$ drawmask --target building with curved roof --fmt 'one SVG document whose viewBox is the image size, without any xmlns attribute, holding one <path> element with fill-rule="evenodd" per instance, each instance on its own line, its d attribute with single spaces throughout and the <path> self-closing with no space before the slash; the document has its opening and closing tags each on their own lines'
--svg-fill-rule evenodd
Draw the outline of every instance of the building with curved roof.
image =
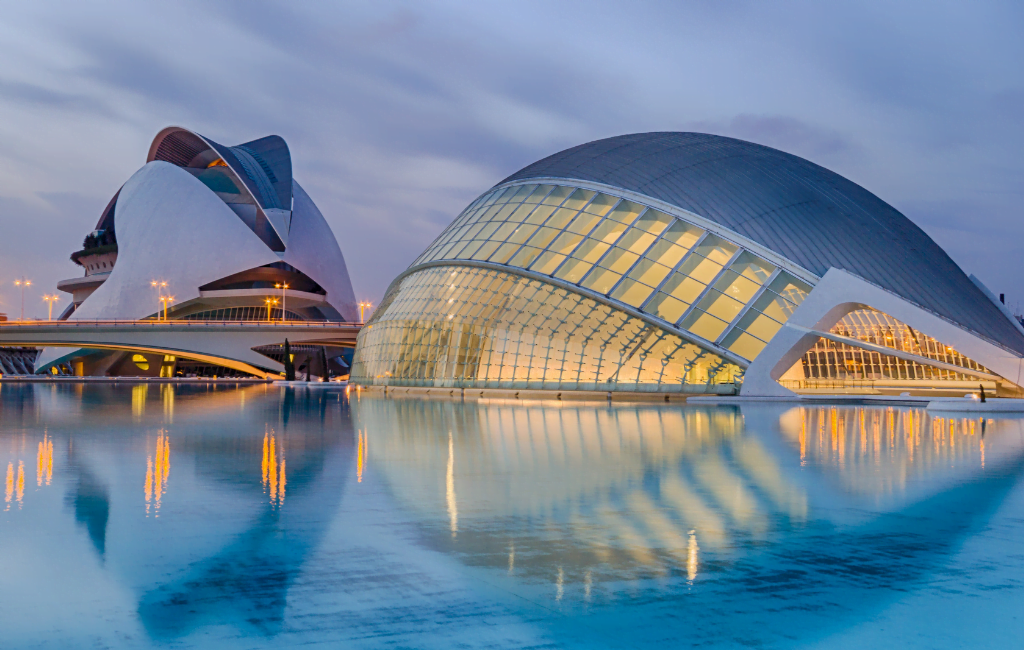
<svg viewBox="0 0 1024 650">
<path fill-rule="evenodd" d="M 969 278 L 934 241 L 902 214 L 857 184 L 797 156 L 735 139 L 696 133 L 646 133 L 609 138 L 571 148 L 537 162 L 506 178 L 474 201 L 394 283 L 360 337 L 352 378 L 367 385 L 487 388 L 783 395 L 798 392 L 915 392 L 962 394 L 981 385 L 999 394 L 1017 394 L 1021 382 L 1024 328 L 974 277 Z"/>
<path fill-rule="evenodd" d="M 168 319 L 357 321 L 358 310 L 342 251 L 321 212 L 293 177 L 290 151 L 282 138 L 273 135 L 229 148 L 184 128 L 172 127 L 160 131 L 151 145 L 146 163 L 114 194 L 82 248 L 70 257 L 85 270 L 85 276 L 60 282 L 58 288 L 74 296 L 62 319 L 142 319 L 160 316 L 165 304 Z M 35 367 L 38 373 L 75 360 L 86 364 L 86 374 L 122 374 L 150 374 L 161 368 L 167 373 L 167 360 L 146 359 L 131 364 L 127 354 L 44 349 Z M 268 297 L 279 302 L 268 306 Z"/>
</svg>

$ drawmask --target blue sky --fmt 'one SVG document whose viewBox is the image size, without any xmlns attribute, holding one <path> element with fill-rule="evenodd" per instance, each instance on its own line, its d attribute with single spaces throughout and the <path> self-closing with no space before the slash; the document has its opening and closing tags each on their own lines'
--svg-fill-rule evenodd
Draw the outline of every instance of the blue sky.
<svg viewBox="0 0 1024 650">
<path fill-rule="evenodd" d="M 9 3 L 0 27 L 0 311 L 18 313 L 14 278 L 24 273 L 36 282 L 26 297 L 29 314 L 46 315 L 41 293 L 54 291 L 57 280 L 82 274 L 68 259 L 119 186 L 144 163 L 150 140 L 164 125 L 186 126 L 227 145 L 279 133 L 291 147 L 296 177 L 320 207 L 338 236 L 359 298 L 377 302 L 390 282 L 468 202 L 491 185 L 537 159 L 582 142 L 630 132 L 672 130 L 704 131 L 751 140 L 805 157 L 859 183 L 899 209 L 932 236 L 964 268 L 1024 311 L 1021 204 L 1024 199 L 1024 38 L 1024 5 L 1017 3 L 772 2 L 546 2 L 265 3 L 261 2 L 89 3 Z"/>
</svg>

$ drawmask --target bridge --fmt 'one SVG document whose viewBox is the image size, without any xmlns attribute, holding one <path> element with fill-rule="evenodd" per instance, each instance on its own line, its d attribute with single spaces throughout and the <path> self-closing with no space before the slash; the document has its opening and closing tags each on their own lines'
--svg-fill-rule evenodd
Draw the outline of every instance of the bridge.
<svg viewBox="0 0 1024 650">
<path fill-rule="evenodd" d="M 0 322 L 0 346 L 52 347 L 83 348 L 173 355 L 230 368 L 265 378 L 273 371 L 284 373 L 283 365 L 257 352 L 253 348 L 283 344 L 287 337 L 290 344 L 344 347 L 355 347 L 357 335 L 363 324 L 355 323 L 298 321 L 289 322 L 273 321 L 126 320 L 70 320 L 66 321 L 28 321 Z"/>
</svg>

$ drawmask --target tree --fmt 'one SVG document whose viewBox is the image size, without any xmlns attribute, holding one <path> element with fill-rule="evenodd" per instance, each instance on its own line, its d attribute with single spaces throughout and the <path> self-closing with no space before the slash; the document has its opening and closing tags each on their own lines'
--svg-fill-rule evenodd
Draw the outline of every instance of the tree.
<svg viewBox="0 0 1024 650">
<path fill-rule="evenodd" d="M 286 338 L 284 345 L 284 354 L 285 376 L 286 381 L 295 381 L 295 370 L 288 339 Z"/>
</svg>

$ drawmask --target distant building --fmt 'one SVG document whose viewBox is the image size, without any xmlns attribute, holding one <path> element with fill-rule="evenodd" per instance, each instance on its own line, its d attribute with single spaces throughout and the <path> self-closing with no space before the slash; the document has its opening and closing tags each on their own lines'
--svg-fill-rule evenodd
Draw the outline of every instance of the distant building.
<svg viewBox="0 0 1024 650">
<path fill-rule="evenodd" d="M 360 335 L 351 378 L 362 385 L 738 394 L 773 396 L 821 392 L 962 394 L 982 386 L 1001 395 L 1018 395 L 1024 345 L 1022 325 L 977 280 L 970 278 L 922 230 L 885 202 L 847 179 L 796 156 L 748 142 L 698 133 L 647 133 L 610 138 L 567 149 L 522 169 L 478 197 L 393 284 Z"/>
<path fill-rule="evenodd" d="M 131 177 L 111 199 L 94 228 L 70 259 L 83 268 L 84 276 L 59 282 L 58 288 L 72 295 L 72 302 L 61 319 L 142 319 L 159 317 L 166 301 L 168 319 L 259 320 L 267 319 L 357 321 L 359 314 L 343 255 L 333 233 L 320 211 L 292 175 L 291 153 L 282 137 L 270 136 L 229 148 L 183 128 L 171 127 L 160 132 L 152 142 L 146 164 Z M 180 374 L 189 361 L 157 355 L 45 348 L 35 366 L 38 373 L 67 363 L 79 374 Z M 347 372 L 340 350 L 332 351 L 336 371 Z M 280 351 L 267 351 L 269 357 L 280 357 Z"/>
</svg>

